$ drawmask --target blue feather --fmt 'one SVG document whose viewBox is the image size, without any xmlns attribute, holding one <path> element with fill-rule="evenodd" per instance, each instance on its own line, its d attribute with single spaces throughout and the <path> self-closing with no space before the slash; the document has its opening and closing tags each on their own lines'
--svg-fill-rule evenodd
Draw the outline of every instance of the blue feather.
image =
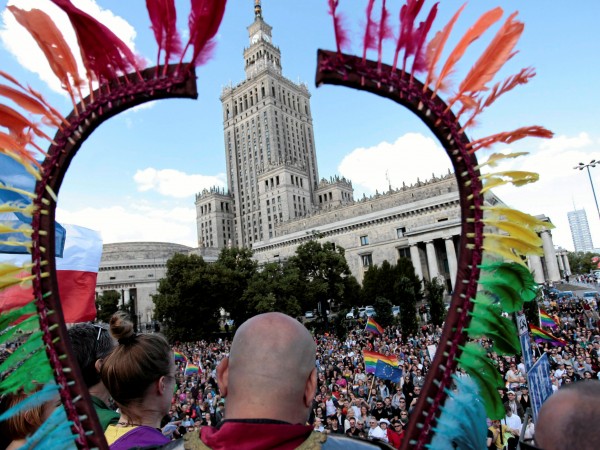
<svg viewBox="0 0 600 450">
<path fill-rule="evenodd" d="M 484 406 L 479 397 L 479 389 L 477 383 L 469 377 L 459 377 L 453 376 L 458 390 L 450 392 L 447 400 L 442 408 L 442 412 L 434 429 L 436 432 L 428 448 L 436 450 L 454 449 L 465 450 L 480 450 L 486 448 L 487 428 L 486 414 Z"/>
<path fill-rule="evenodd" d="M 22 450 L 45 449 L 76 449 L 75 439 L 77 437 L 73 435 L 71 428 L 72 422 L 68 421 L 65 411 L 62 405 L 55 409 L 48 419 L 44 422 L 32 436 L 28 437 L 25 445 L 21 448 Z"/>
<path fill-rule="evenodd" d="M 4 421 L 11 417 L 20 413 L 25 410 L 31 409 L 46 402 L 54 400 L 58 400 L 57 391 L 58 393 L 58 387 L 53 380 L 45 385 L 40 391 L 32 393 L 20 402 L 0 415 L 0 421 Z"/>
</svg>

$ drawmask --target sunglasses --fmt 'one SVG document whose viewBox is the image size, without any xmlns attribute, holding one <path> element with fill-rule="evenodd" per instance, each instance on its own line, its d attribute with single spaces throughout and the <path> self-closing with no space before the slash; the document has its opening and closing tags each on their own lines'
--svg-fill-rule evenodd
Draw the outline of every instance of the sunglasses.
<svg viewBox="0 0 600 450">
<path fill-rule="evenodd" d="M 94 343 L 94 355 L 97 356 L 98 344 L 99 341 L 102 333 L 102 331 L 108 332 L 108 329 L 102 326 L 97 324 L 93 324 L 93 327 L 98 329 L 98 331 L 96 339 Z"/>
</svg>

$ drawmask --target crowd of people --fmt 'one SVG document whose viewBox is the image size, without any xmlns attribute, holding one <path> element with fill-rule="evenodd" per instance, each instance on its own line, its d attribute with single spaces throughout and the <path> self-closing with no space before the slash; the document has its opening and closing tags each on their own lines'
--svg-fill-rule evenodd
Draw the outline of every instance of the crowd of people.
<svg viewBox="0 0 600 450">
<path fill-rule="evenodd" d="M 211 442 L 211 448 L 226 448 L 230 436 L 244 431 L 243 422 L 229 422 L 233 419 L 255 420 L 261 425 L 266 420 L 298 424 L 331 437 L 361 438 L 399 448 L 425 381 L 442 328 L 424 324 L 416 335 L 404 335 L 398 326 L 385 327 L 383 335 L 367 334 L 359 323 L 342 338 L 327 334 L 312 335 L 297 321 L 281 314 L 249 321 L 238 329 L 233 341 L 226 340 L 177 343 L 173 348 L 159 333 L 137 334 L 125 316 L 117 313 L 108 326 L 81 324 L 71 327 L 69 333 L 84 378 L 111 449 L 127 449 L 134 445 L 161 445 L 191 432 Z M 589 321 L 590 311 L 597 312 L 598 306 L 596 298 L 561 300 L 545 289 L 542 306 L 558 325 L 550 331 L 567 345 L 556 346 L 548 342 L 534 345 L 536 359 L 546 352 L 551 365 L 551 383 L 556 391 L 571 384 L 600 378 L 600 332 L 597 322 Z M 506 382 L 499 390 L 504 402 L 506 415 L 502 420 L 488 422 L 488 449 L 515 448 L 518 441 L 533 444 L 534 425 L 528 412 L 531 402 L 525 364 L 520 356 L 508 356 L 495 353 L 491 342 L 481 338 L 480 344 L 488 349 L 488 354 Z M 364 351 L 372 351 L 397 358 L 402 373 L 398 380 L 377 379 L 365 366 Z M 287 430 L 295 443 L 306 434 L 307 428 Z M 291 329 L 306 346 L 294 345 L 286 335 Z M 294 398 L 288 400 L 291 385 L 297 390 Z M 468 376 L 461 368 L 456 376 Z M 289 401 L 305 405 L 296 408 Z M 229 431 L 221 432 L 225 423 Z"/>
</svg>

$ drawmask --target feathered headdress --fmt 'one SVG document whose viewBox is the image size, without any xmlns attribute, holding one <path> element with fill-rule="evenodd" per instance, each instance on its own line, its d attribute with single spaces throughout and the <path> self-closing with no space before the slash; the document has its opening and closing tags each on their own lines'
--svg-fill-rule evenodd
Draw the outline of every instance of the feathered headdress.
<svg viewBox="0 0 600 450">
<path fill-rule="evenodd" d="M 136 55 L 108 28 L 67 0 L 52 0 L 68 17 L 75 31 L 85 71 L 79 74 L 76 59 L 58 27 L 46 13 L 38 9 L 24 10 L 14 6 L 7 7 L 18 21 L 34 38 L 73 104 L 72 113 L 64 115 L 50 105 L 41 94 L 1 70 L 0 96 L 14 105 L 0 104 L 0 153 L 22 165 L 37 181 L 34 191 L 23 190 L 0 182 L 0 190 L 16 194 L 18 198 L 0 203 L 0 213 L 12 213 L 29 218 L 18 225 L 3 222 L 0 226 L 0 245 L 23 245 L 30 249 L 31 262 L 24 265 L 0 263 L 0 289 L 30 283 L 33 287 L 33 297 L 29 303 L 16 309 L 2 311 L 0 318 L 0 345 L 19 340 L 18 348 L 0 364 L 0 394 L 23 392 L 28 395 L 26 400 L 3 414 L 0 420 L 5 420 L 25 409 L 59 396 L 62 404 L 28 441 L 27 448 L 71 448 L 75 444 L 80 448 L 107 448 L 103 433 L 70 347 L 62 313 L 56 278 L 54 254 L 55 247 L 54 230 L 57 195 L 68 166 L 85 139 L 104 121 L 127 109 L 148 101 L 169 98 L 197 98 L 195 68 L 210 56 L 227 0 L 192 0 L 189 21 L 189 41 L 183 46 L 176 25 L 175 0 L 150 0 L 146 1 L 152 27 L 158 46 L 156 66 L 144 69 L 142 59 Z M 42 130 L 42 124 L 54 127 L 55 136 L 51 136 Z M 185 53 L 191 48 L 191 62 L 184 62 Z M 20 275 L 24 270 L 29 274 L 24 277 Z"/>
<path fill-rule="evenodd" d="M 395 101 L 417 115 L 437 137 L 452 162 L 458 182 L 463 230 L 460 239 L 458 273 L 450 309 L 435 357 L 403 441 L 402 449 L 443 448 L 478 449 L 485 447 L 485 418 L 499 419 L 504 416 L 504 408 L 496 389 L 504 384 L 499 373 L 475 338 L 486 337 L 493 340 L 495 351 L 514 355 L 520 351 L 515 324 L 500 313 L 522 310 L 523 301 L 532 301 L 536 295 L 534 280 L 525 263 L 527 255 L 543 255 L 539 232 L 553 225 L 504 206 L 493 206 L 486 203 L 485 191 L 507 183 L 519 186 L 538 180 L 537 173 L 512 171 L 483 174 L 479 170 L 485 165 L 493 167 L 502 159 L 523 156 L 522 152 L 491 155 L 485 163 L 477 162 L 476 151 L 500 142 L 508 144 L 527 137 L 551 138 L 552 133 L 540 126 L 530 126 L 474 140 L 469 139 L 465 130 L 501 96 L 534 76 L 534 69 L 526 68 L 502 81 L 491 84 L 499 71 L 515 53 L 515 46 L 523 30 L 523 24 L 516 19 L 516 13 L 509 15 L 454 92 L 442 98 L 442 93 L 450 90 L 449 76 L 473 42 L 482 37 L 503 15 L 502 8 L 495 8 L 483 14 L 450 51 L 445 61 L 441 58 L 453 28 L 465 6 L 460 7 L 448 24 L 430 38 L 430 31 L 437 13 L 438 2 L 417 22 L 425 0 L 409 0 L 400 8 L 398 30 L 392 34 L 386 1 L 382 0 L 379 15 L 374 1 L 368 1 L 362 56 L 353 56 L 342 52 L 348 42 L 348 33 L 342 28 L 343 19 L 338 11 L 338 1 L 329 0 L 329 12 L 333 19 L 337 48 L 335 52 L 319 50 L 316 85 L 333 84 L 370 92 Z M 396 39 L 393 65 L 382 63 L 382 41 Z M 453 376 L 460 365 L 476 383 L 464 383 Z M 376 59 L 368 60 L 367 52 L 376 51 Z M 453 385 L 459 386 L 457 393 L 450 390 Z"/>
</svg>

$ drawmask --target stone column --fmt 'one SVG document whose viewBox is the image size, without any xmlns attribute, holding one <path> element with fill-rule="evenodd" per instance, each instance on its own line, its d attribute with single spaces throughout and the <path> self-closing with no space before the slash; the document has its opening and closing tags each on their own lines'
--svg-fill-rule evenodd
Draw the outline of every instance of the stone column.
<svg viewBox="0 0 600 450">
<path fill-rule="evenodd" d="M 436 253 L 433 241 L 426 241 L 426 246 L 427 260 L 429 272 L 430 281 L 439 276 L 439 272 Z"/>
<path fill-rule="evenodd" d="M 544 257 L 546 262 L 549 281 L 554 282 L 560 281 L 560 274 L 557 261 L 555 248 L 553 243 L 551 234 L 549 230 L 545 230 L 540 233 L 543 241 L 543 245 Z"/>
<path fill-rule="evenodd" d="M 564 263 L 565 269 L 568 274 L 568 275 L 572 275 L 568 258 L 568 254 L 566 253 L 563 254 L 564 258 Z"/>
<path fill-rule="evenodd" d="M 452 235 L 449 237 L 444 238 L 447 256 L 451 282 L 452 290 L 456 289 L 455 288 L 457 273 L 457 269 L 458 265 L 457 260 L 455 248 Z"/>
<path fill-rule="evenodd" d="M 410 244 L 410 252 L 411 260 L 415 270 L 416 275 L 422 280 L 423 280 L 423 274 L 420 253 L 416 243 L 412 244 Z"/>
<path fill-rule="evenodd" d="M 540 256 L 534 255 L 530 255 L 528 259 L 530 269 L 533 273 L 534 281 L 539 284 L 541 284 L 545 282 L 544 272 Z"/>
<path fill-rule="evenodd" d="M 565 273 L 565 268 L 563 262 L 563 256 L 562 252 L 557 254 L 557 261 L 560 271 L 560 272 L 564 277 Z"/>
</svg>

